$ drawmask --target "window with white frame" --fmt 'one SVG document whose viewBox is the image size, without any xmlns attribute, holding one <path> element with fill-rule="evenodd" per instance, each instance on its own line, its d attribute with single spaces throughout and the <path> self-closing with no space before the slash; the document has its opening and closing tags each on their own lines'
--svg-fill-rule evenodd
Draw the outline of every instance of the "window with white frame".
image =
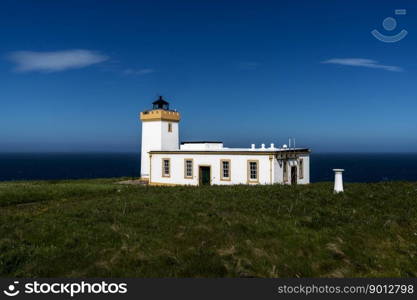
<svg viewBox="0 0 417 300">
<path fill-rule="evenodd" d="M 230 168 L 231 164 L 230 165 L 230 160 L 221 160 L 221 171 L 220 169 L 221 176 L 221 180 L 230 180 L 231 176 L 231 172 Z"/>
<path fill-rule="evenodd" d="M 185 176 L 183 177 L 188 178 L 192 178 L 193 176 L 193 160 L 191 159 L 185 159 L 185 163 L 184 167 L 185 171 Z"/>
<path fill-rule="evenodd" d="M 168 123 L 168 132 L 172 132 L 172 123 Z"/>
<path fill-rule="evenodd" d="M 258 181 L 258 161 L 248 161 L 248 180 L 251 181 Z"/>
<path fill-rule="evenodd" d="M 304 175 L 304 165 L 303 160 L 301 157 L 299 160 L 299 178 L 302 179 L 303 179 Z"/>
<path fill-rule="evenodd" d="M 162 176 L 165 177 L 170 177 L 170 159 L 166 158 L 165 158 L 163 159 L 162 160 Z"/>
</svg>

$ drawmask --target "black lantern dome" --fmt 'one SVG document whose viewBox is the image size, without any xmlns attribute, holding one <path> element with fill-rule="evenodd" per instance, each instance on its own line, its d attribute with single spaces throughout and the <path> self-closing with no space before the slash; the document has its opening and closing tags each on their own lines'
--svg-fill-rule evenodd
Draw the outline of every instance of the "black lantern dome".
<svg viewBox="0 0 417 300">
<path fill-rule="evenodd" d="M 153 109 L 158 109 L 169 110 L 169 102 L 165 101 L 162 96 L 159 96 L 159 98 L 151 104 L 153 104 Z"/>
</svg>

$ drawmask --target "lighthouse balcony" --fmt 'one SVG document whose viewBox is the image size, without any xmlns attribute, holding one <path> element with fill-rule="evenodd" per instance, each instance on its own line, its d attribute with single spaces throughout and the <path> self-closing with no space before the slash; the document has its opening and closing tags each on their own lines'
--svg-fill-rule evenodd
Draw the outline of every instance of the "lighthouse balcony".
<svg viewBox="0 0 417 300">
<path fill-rule="evenodd" d="M 176 111 L 159 109 L 155 109 L 157 110 L 151 110 L 145 111 L 140 113 L 140 119 L 143 121 L 153 121 L 158 120 L 173 121 L 177 121 L 177 123 L 180 119 L 180 113 Z"/>
</svg>

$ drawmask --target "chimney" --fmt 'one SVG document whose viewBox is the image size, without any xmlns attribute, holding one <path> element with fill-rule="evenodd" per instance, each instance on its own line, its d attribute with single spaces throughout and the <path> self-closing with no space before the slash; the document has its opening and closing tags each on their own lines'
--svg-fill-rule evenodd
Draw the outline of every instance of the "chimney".
<svg viewBox="0 0 417 300">
<path fill-rule="evenodd" d="M 271 143 L 270 146 L 271 149 L 274 149 L 275 148 L 274 143 Z"/>
<path fill-rule="evenodd" d="M 251 149 L 254 150 L 255 148 L 255 144 L 251 144 Z"/>
<path fill-rule="evenodd" d="M 344 191 L 343 186 L 343 181 L 342 174 L 344 170 L 345 169 L 333 169 L 333 170 L 335 173 L 334 189 L 334 193 L 339 193 Z"/>
<path fill-rule="evenodd" d="M 265 149 L 265 144 L 261 144 L 261 149 Z"/>
</svg>

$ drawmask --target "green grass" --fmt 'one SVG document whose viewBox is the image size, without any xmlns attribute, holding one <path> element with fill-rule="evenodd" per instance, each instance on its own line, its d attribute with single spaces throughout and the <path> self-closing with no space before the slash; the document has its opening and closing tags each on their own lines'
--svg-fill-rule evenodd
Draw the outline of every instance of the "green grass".
<svg viewBox="0 0 417 300">
<path fill-rule="evenodd" d="M 118 179 L 12 182 L 0 182 L 0 276 L 33 277 L 266 277 L 417 277 L 417 183 L 393 182 L 370 184 L 346 184 L 344 194 L 333 195 L 331 183 L 319 183 L 306 186 L 162 187 L 131 186 L 114 184 Z"/>
</svg>

